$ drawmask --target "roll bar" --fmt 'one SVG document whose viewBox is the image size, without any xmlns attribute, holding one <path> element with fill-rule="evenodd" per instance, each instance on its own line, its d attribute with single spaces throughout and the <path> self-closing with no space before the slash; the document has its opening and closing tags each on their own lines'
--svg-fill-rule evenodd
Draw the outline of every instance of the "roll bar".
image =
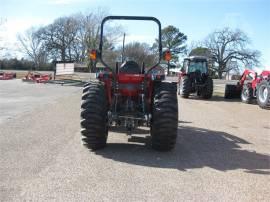
<svg viewBox="0 0 270 202">
<path fill-rule="evenodd" d="M 158 32 L 159 50 L 159 59 L 157 63 L 152 67 L 149 69 L 147 73 L 150 71 L 159 64 L 162 56 L 162 51 L 161 34 L 161 25 L 160 21 L 156 18 L 155 17 L 139 16 L 108 16 L 104 18 L 101 23 L 101 27 L 100 42 L 99 47 L 100 59 L 103 64 L 103 65 L 108 67 L 108 65 L 103 61 L 102 56 L 103 38 L 103 28 L 106 21 L 111 20 L 134 20 L 149 21 L 153 21 L 157 23 L 158 25 L 159 34 Z"/>
</svg>

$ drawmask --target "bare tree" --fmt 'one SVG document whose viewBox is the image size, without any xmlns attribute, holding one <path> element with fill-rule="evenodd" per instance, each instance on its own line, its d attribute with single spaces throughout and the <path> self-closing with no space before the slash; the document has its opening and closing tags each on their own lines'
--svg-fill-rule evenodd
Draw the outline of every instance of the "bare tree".
<svg viewBox="0 0 270 202">
<path fill-rule="evenodd" d="M 99 47 L 100 38 L 101 22 L 104 17 L 108 15 L 107 11 L 102 9 L 99 9 L 95 12 L 93 12 L 81 17 L 79 33 L 79 37 L 78 37 L 81 44 L 82 51 L 81 58 L 82 61 L 86 61 L 89 59 L 87 54 L 89 50 L 94 49 L 98 49 Z M 105 25 L 104 27 L 103 48 L 103 52 L 106 52 L 106 50 L 111 50 L 115 48 L 114 46 L 119 38 L 119 37 L 123 35 L 123 28 L 120 26 L 115 26 L 113 27 L 109 25 Z M 94 71 L 95 63 L 94 65 L 93 61 L 89 61 L 89 68 L 93 71 Z M 111 56 L 110 55 L 111 59 L 115 53 L 111 51 L 110 52 Z"/>
<path fill-rule="evenodd" d="M 73 55 L 73 51 L 72 47 L 77 35 L 78 28 L 78 24 L 77 20 L 73 17 L 69 17 L 62 17 L 57 19 L 51 24 L 38 30 L 37 34 L 38 34 L 39 38 L 43 41 L 47 50 L 51 53 L 51 58 L 56 59 L 60 57 L 62 61 L 68 60 L 72 60 L 74 59 Z"/>
<path fill-rule="evenodd" d="M 107 11 L 99 10 L 99 12 L 90 14 L 85 18 L 85 26 L 86 30 L 85 35 L 85 43 L 88 49 L 97 49 L 100 41 L 100 37 L 101 23 L 102 19 L 107 15 Z M 118 25 L 111 26 L 110 23 L 106 22 L 103 29 L 104 29 L 103 36 L 103 49 L 113 49 L 115 44 L 123 34 L 124 33 L 122 27 Z"/>
<path fill-rule="evenodd" d="M 222 78 L 222 74 L 231 70 L 235 67 L 228 65 L 230 61 L 235 61 L 243 63 L 245 65 L 255 65 L 259 63 L 260 52 L 256 50 L 251 50 L 247 48 L 250 43 L 250 41 L 248 37 L 245 33 L 238 29 L 232 30 L 226 27 L 220 30 L 215 31 L 208 36 L 204 42 L 204 47 L 211 51 L 211 56 L 212 54 L 214 61 L 219 65 L 211 67 L 218 73 L 219 78 Z"/>
<path fill-rule="evenodd" d="M 146 66 L 146 67 L 150 67 L 156 64 L 157 62 L 156 55 L 153 54 L 149 45 L 144 43 L 134 42 L 132 43 L 130 43 L 125 46 L 125 57 L 127 57 L 135 61 L 140 65 L 143 65 L 140 63 L 144 62 Z"/>
<path fill-rule="evenodd" d="M 24 34 L 19 34 L 17 37 L 18 40 L 21 46 L 21 51 L 27 55 L 34 63 L 35 69 L 39 69 L 41 65 L 45 64 L 47 61 L 47 56 L 45 48 L 43 43 L 36 33 L 37 29 L 33 28 L 28 29 Z"/>
<path fill-rule="evenodd" d="M 99 40 L 100 28 L 100 24 L 103 17 L 102 13 L 98 14 L 94 13 L 91 13 L 85 16 L 81 14 L 78 14 L 77 17 L 79 25 L 78 33 L 77 34 L 77 42 L 74 46 L 74 52 L 75 50 L 77 56 L 77 60 L 81 61 L 85 61 L 89 59 L 88 58 L 87 55 L 89 50 L 98 48 Z"/>
<path fill-rule="evenodd" d="M 88 51 L 92 49 L 97 49 L 99 44 L 100 31 L 101 27 L 100 26 L 102 19 L 106 16 L 106 12 L 100 9 L 98 11 L 90 13 L 86 15 L 80 13 L 70 16 L 57 18 L 53 23 L 39 29 L 36 34 L 41 41 L 44 45 L 49 55 L 50 59 L 55 60 L 60 60 L 64 61 L 69 60 L 74 60 L 78 62 L 89 62 Z M 109 31 L 104 44 L 107 47 L 112 47 L 116 37 L 121 33 L 119 27 L 114 27 Z M 89 65 L 92 69 L 95 65 L 90 62 Z"/>
</svg>

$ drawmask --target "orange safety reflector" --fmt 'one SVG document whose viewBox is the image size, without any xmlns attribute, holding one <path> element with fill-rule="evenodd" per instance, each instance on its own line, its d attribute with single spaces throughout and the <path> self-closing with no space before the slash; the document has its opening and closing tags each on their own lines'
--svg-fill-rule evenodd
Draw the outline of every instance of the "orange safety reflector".
<svg viewBox="0 0 270 202">
<path fill-rule="evenodd" d="M 169 51 L 165 51 L 164 56 L 164 60 L 169 61 L 170 61 L 172 56 L 171 57 L 171 52 Z"/>
<path fill-rule="evenodd" d="M 90 51 L 90 55 L 89 55 L 91 60 L 96 60 L 97 58 L 97 51 L 94 49 Z"/>
</svg>

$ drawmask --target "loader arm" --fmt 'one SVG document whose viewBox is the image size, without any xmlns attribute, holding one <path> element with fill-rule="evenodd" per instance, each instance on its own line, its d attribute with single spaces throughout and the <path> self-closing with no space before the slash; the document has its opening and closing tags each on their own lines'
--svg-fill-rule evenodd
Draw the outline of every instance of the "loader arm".
<svg viewBox="0 0 270 202">
<path fill-rule="evenodd" d="M 256 80 L 256 76 L 257 78 L 256 73 L 256 72 L 252 70 L 246 69 L 243 73 L 239 80 L 239 85 L 242 87 L 243 86 L 245 81 L 247 78 L 249 74 L 253 74 L 254 76 L 252 80 Z"/>
</svg>

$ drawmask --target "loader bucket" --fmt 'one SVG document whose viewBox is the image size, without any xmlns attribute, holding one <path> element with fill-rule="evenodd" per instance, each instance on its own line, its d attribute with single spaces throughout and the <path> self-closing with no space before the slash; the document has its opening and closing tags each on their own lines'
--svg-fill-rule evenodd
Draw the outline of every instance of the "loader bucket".
<svg viewBox="0 0 270 202">
<path fill-rule="evenodd" d="M 225 89 L 225 91 L 224 98 L 229 99 L 240 98 L 241 96 L 241 90 L 242 90 L 240 86 L 241 85 L 230 84 L 226 84 Z"/>
</svg>

